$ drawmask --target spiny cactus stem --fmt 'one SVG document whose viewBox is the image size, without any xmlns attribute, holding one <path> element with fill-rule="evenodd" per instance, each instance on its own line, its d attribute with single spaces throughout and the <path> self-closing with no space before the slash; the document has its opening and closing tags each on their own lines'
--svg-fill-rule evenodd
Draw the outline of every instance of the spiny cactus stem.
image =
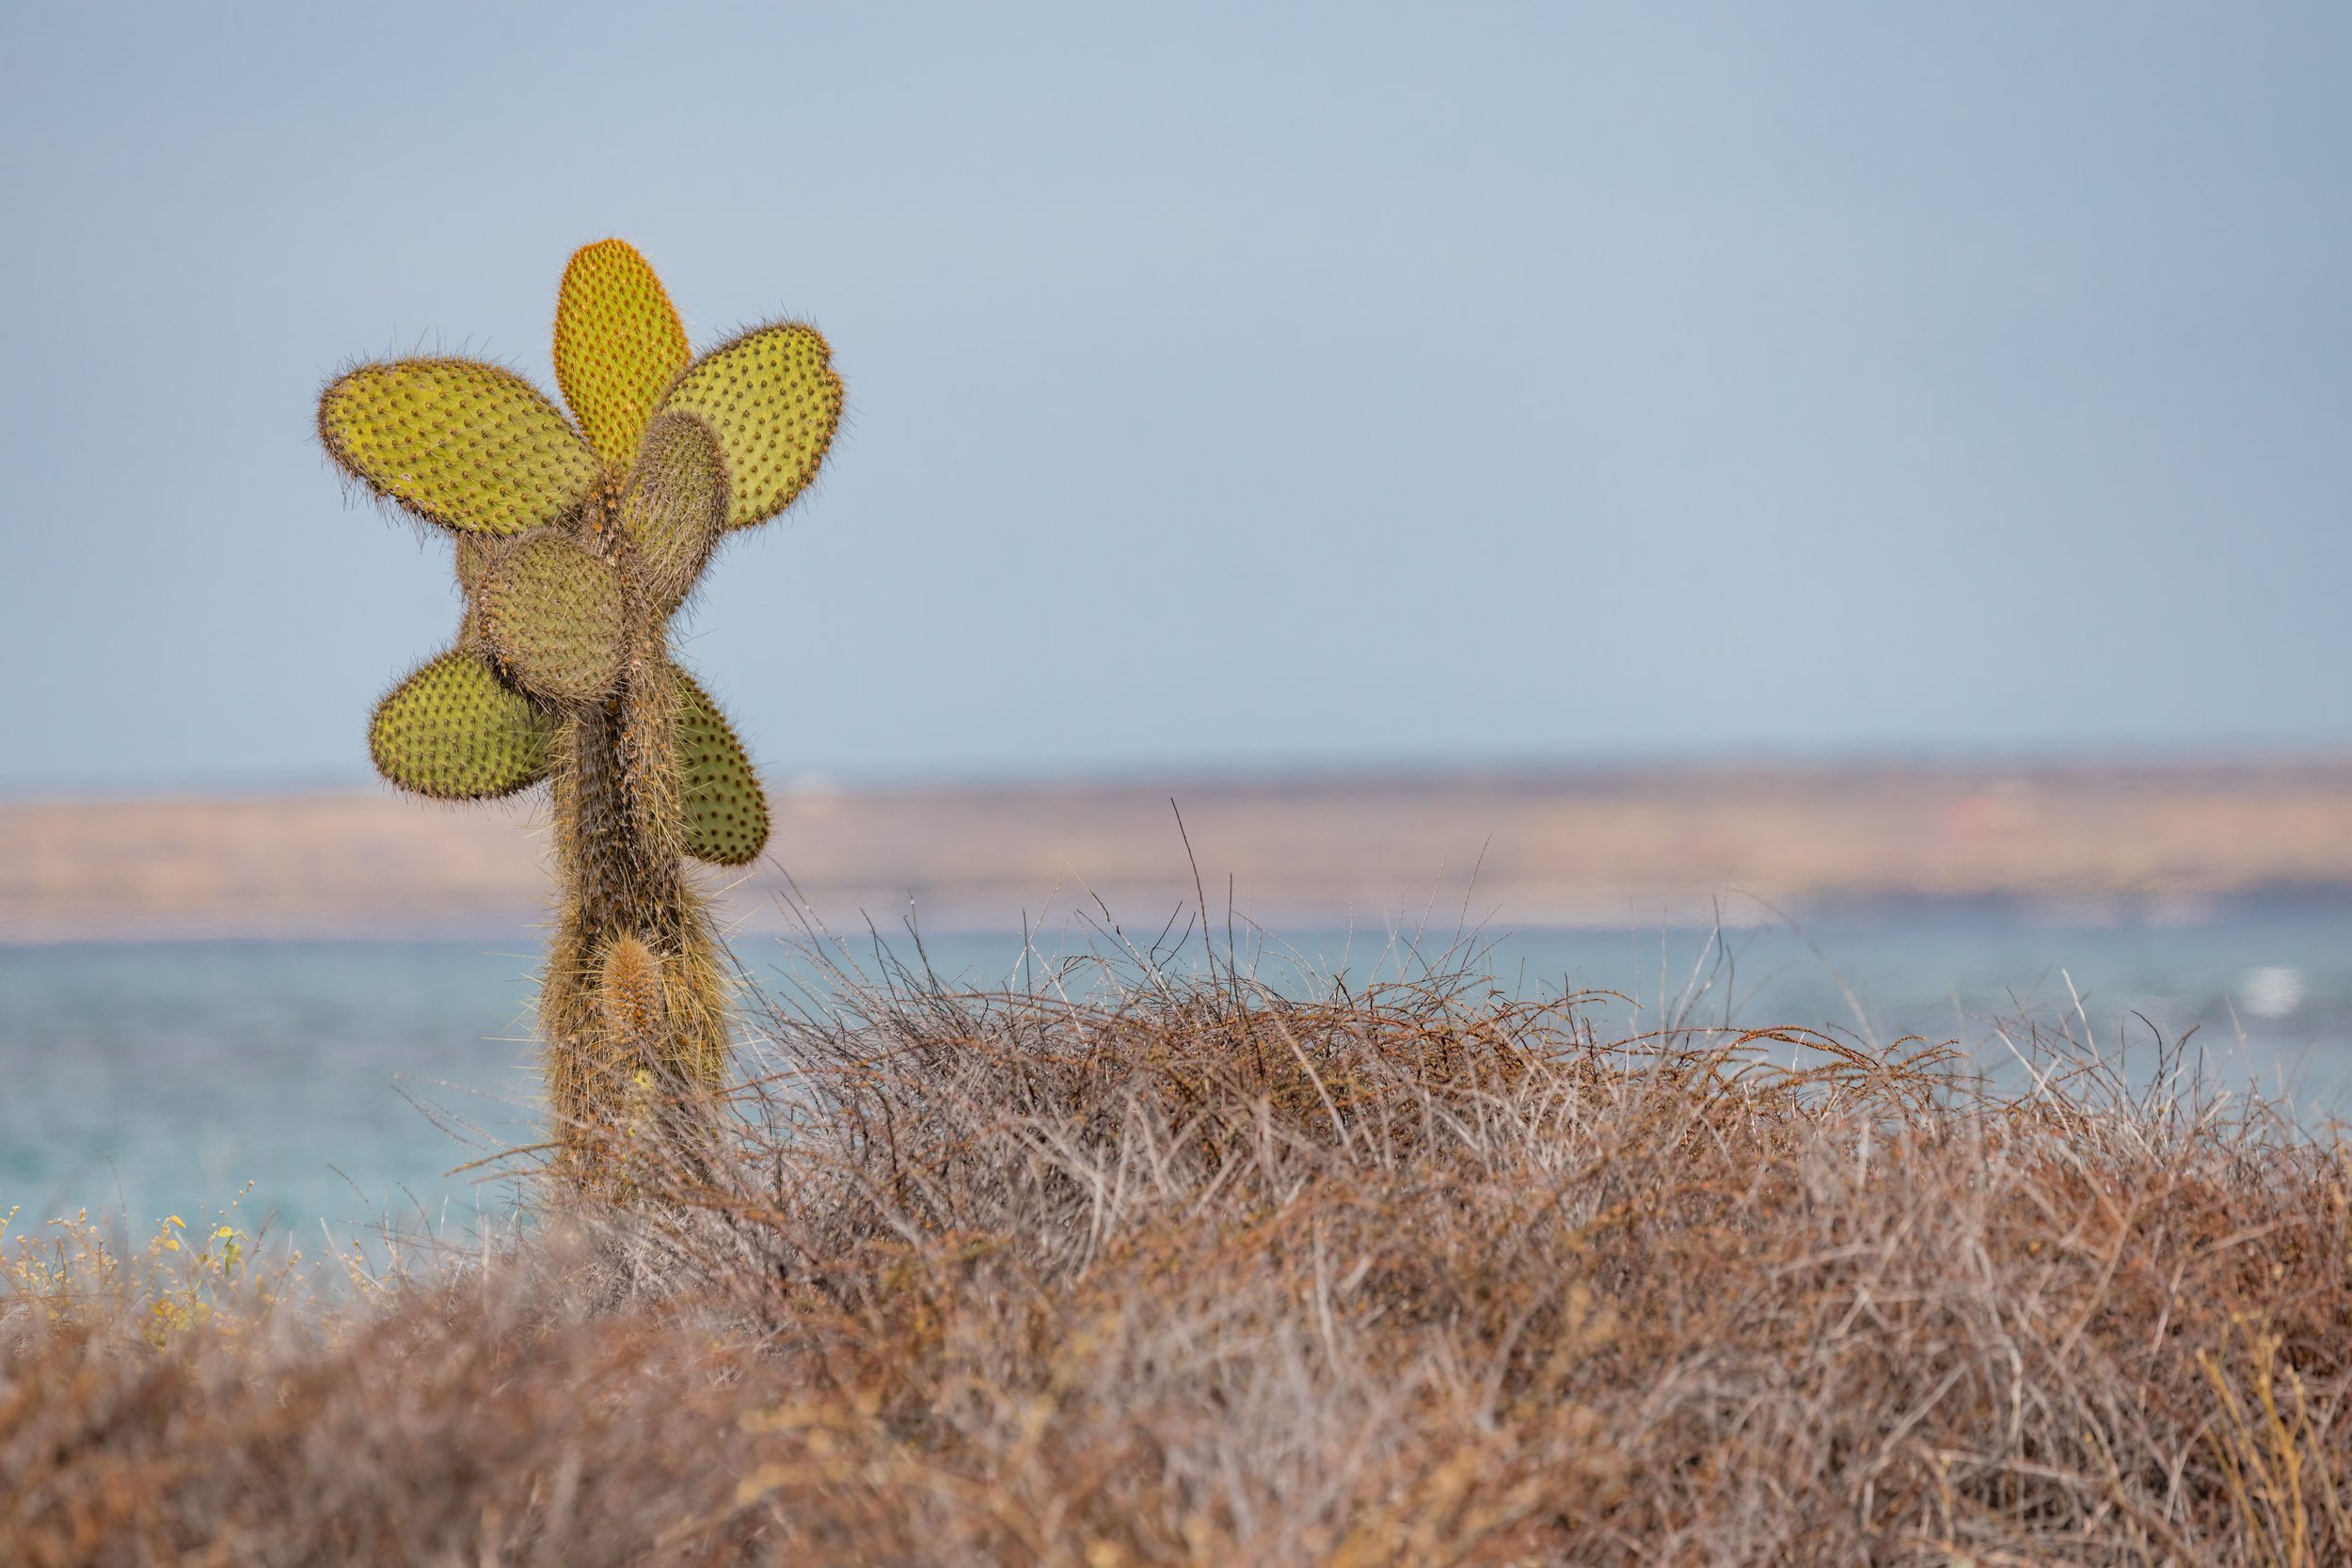
<svg viewBox="0 0 2352 1568">
<path fill-rule="evenodd" d="M 630 786 L 623 744 L 625 712 L 630 705 L 625 695 L 581 708 L 566 719 L 570 755 L 569 800 L 558 801 L 559 860 L 580 901 L 596 912 L 596 934 L 604 941 L 622 933 L 658 928 L 674 907 L 683 869 L 675 854 L 665 856 L 635 828 L 643 810 Z"/>
<path fill-rule="evenodd" d="M 587 1187 L 608 1183 L 599 1140 L 627 1132 L 608 1126 L 614 1107 L 639 1102 L 634 1074 L 650 1070 L 667 1096 L 694 1101 L 723 1087 L 726 1047 L 724 985 L 718 939 L 682 868 L 683 826 L 675 736 L 677 697 L 661 625 L 651 617 L 637 617 L 620 691 L 610 700 L 571 708 L 564 719 L 553 779 L 559 884 L 564 892 L 541 1002 L 548 1085 L 575 1180 Z M 605 978 L 614 952 L 633 948 L 657 956 L 663 1023 L 650 1047 L 638 1030 L 617 1031 Z"/>
<path fill-rule="evenodd" d="M 641 621 L 630 635 L 618 715 L 619 762 L 628 817 L 645 857 L 674 865 L 681 865 L 685 846 L 684 815 L 677 754 L 677 691 L 666 642 L 659 625 Z"/>
</svg>

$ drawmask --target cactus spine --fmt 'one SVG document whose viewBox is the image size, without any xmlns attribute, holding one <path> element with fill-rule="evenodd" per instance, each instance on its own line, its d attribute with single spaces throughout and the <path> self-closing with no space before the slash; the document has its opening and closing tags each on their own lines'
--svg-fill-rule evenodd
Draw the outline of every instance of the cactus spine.
<svg viewBox="0 0 2352 1568">
<path fill-rule="evenodd" d="M 565 412 L 512 372 L 466 359 L 422 358 L 361 365 L 332 381 L 321 396 L 318 434 L 336 465 L 378 498 L 453 534 L 465 610 L 454 644 L 397 685 L 376 706 L 368 738 L 378 773 L 402 789 L 442 800 L 487 799 L 549 784 L 557 897 L 538 1013 L 555 1133 L 566 1175 L 591 1187 L 612 1180 L 603 1155 L 650 1091 L 669 1104 L 724 1084 L 728 1024 L 723 951 L 685 859 L 746 865 L 766 844 L 769 811 L 740 741 L 710 698 L 673 659 L 667 626 L 725 533 L 781 514 L 814 478 L 839 420 L 843 389 L 822 336 L 797 322 L 761 325 L 696 358 L 660 281 L 632 246 L 606 239 L 574 254 L 559 290 L 553 356 Z"/>
</svg>

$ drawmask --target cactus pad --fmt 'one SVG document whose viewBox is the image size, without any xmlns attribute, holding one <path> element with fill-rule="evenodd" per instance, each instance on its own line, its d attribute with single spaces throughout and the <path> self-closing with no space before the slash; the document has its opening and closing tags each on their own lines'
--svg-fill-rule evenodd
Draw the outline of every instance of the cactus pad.
<svg viewBox="0 0 2352 1568">
<path fill-rule="evenodd" d="M 726 867 L 749 864 L 764 847 L 769 832 L 769 810 L 755 770 L 731 726 L 706 692 L 682 669 L 675 672 L 678 695 L 677 750 L 684 803 L 687 851 L 698 859 Z"/>
<path fill-rule="evenodd" d="M 370 751 L 376 768 L 387 781 L 416 793 L 442 800 L 487 799 L 511 794 L 537 783 L 548 771 L 552 721 L 537 704 L 502 685 L 482 658 L 462 651 L 441 655 L 411 674 L 379 703 L 370 723 Z"/>
<path fill-rule="evenodd" d="M 523 379 L 497 366 L 464 359 L 433 358 L 364 365 L 335 380 L 322 394 L 317 430 L 337 465 L 377 495 L 427 520 L 459 531 L 509 535 L 554 522 L 574 509 L 597 480 L 601 465 L 553 404 Z"/>
<path fill-rule="evenodd" d="M 548 531 L 519 541 L 499 552 L 480 579 L 478 594 L 483 635 L 506 675 L 527 691 L 551 701 L 586 702 L 608 696 L 618 679 L 624 652 L 625 610 L 618 570 L 562 532 Z"/>
<path fill-rule="evenodd" d="M 667 411 L 652 422 L 639 449 L 630 483 L 621 503 L 621 527 L 633 550 L 639 577 L 662 614 L 672 610 L 694 583 L 726 522 L 728 488 L 724 463 L 709 427 L 696 416 Z"/>
<path fill-rule="evenodd" d="M 629 462 L 659 396 L 691 358 L 685 330 L 661 283 L 643 256 L 624 241 L 607 239 L 583 247 L 572 257 L 560 286 L 553 351 L 558 385 L 592 447 L 610 465 Z"/>
<path fill-rule="evenodd" d="M 830 348 L 817 329 L 802 324 L 787 323 L 755 328 L 704 356 L 685 372 L 661 404 L 663 410 L 697 414 L 711 425 L 725 460 L 731 487 L 728 526 L 747 528 L 781 513 L 812 479 L 826 453 L 843 408 L 843 385 L 830 365 Z"/>
</svg>

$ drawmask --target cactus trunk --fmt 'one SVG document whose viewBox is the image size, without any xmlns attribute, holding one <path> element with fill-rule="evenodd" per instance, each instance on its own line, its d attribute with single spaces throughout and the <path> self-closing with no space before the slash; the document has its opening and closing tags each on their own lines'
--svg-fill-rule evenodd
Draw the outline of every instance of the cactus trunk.
<svg viewBox="0 0 2352 1568">
<path fill-rule="evenodd" d="M 556 920 L 539 1000 L 543 1057 L 559 1165 L 575 1181 L 594 1188 L 612 1185 L 608 1156 L 637 1130 L 628 1126 L 650 1097 L 666 1104 L 723 1088 L 728 1052 L 724 953 L 704 900 L 688 879 L 678 847 L 683 837 L 674 757 L 675 700 L 664 661 L 653 678 L 566 717 L 559 735 L 551 773 L 557 891 Z M 643 999 L 649 958 L 660 1006 L 650 1008 Z"/>
</svg>

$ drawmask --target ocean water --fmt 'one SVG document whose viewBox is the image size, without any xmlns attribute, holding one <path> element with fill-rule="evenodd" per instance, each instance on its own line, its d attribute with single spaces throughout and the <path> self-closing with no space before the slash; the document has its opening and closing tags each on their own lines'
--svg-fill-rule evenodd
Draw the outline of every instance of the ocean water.
<svg viewBox="0 0 2352 1568">
<path fill-rule="evenodd" d="M 388 1225 L 460 1239 L 512 1208 L 511 1185 L 458 1167 L 536 1138 L 537 1091 L 530 1026 L 532 937 L 498 942 L 277 942 L 0 947 L 0 1213 L 20 1208 L 16 1227 L 84 1209 L 140 1236 L 164 1213 L 213 1212 L 237 1198 L 242 1223 L 312 1243 Z M 1357 983 L 1465 952 L 1506 989 L 1534 993 L 1567 987 L 1617 993 L 1592 1005 L 1602 1029 L 1651 1027 L 1670 1013 L 1701 1022 L 1826 1028 L 1882 1044 L 1908 1035 L 1959 1042 L 1997 1071 L 2014 1069 L 2002 1035 L 2061 1024 L 2147 1063 L 2156 1039 L 2189 1039 L 2214 1079 L 2289 1095 L 2312 1127 L 2352 1105 L 2352 910 L 2277 907 L 2189 926 L 2054 927 L 1979 912 L 1916 911 L 1792 930 L 1779 924 L 1715 931 L 1312 931 L 1242 940 L 1244 964 L 1284 990 L 1314 990 L 1343 972 Z M 897 958 L 966 985 L 1025 983 L 1102 936 L 1040 942 L 1025 972 L 1020 935 L 896 942 Z M 787 944 L 754 939 L 738 949 L 749 972 L 779 991 L 826 984 Z M 1198 935 L 1170 962 L 1199 964 Z"/>
</svg>

